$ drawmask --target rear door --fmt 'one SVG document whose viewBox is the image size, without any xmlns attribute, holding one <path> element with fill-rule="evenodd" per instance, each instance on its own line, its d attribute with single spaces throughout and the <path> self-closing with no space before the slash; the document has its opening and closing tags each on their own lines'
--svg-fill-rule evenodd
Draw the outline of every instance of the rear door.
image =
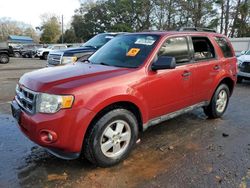
<svg viewBox="0 0 250 188">
<path fill-rule="evenodd" d="M 214 92 L 214 81 L 221 70 L 222 68 L 221 60 L 220 60 L 215 52 L 214 46 L 209 38 L 205 36 L 190 36 L 190 40 L 192 51 L 192 55 L 194 63 L 196 67 L 193 76 L 194 98 L 193 97 L 194 103 L 197 103 L 205 101 L 209 101 L 213 92 Z"/>
</svg>

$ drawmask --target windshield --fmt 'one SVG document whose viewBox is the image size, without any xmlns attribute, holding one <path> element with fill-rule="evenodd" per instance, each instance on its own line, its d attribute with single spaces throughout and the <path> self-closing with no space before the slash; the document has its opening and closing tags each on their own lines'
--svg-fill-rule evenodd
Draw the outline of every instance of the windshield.
<svg viewBox="0 0 250 188">
<path fill-rule="evenodd" d="M 89 40 L 81 46 L 84 47 L 90 47 L 99 48 L 103 46 L 105 44 L 110 40 L 115 37 L 114 35 L 106 34 L 99 34 Z"/>
<path fill-rule="evenodd" d="M 249 50 L 243 55 L 250 55 L 250 50 Z"/>
<path fill-rule="evenodd" d="M 157 40 L 159 39 L 159 35 L 139 34 L 135 34 L 131 35 L 122 35 L 115 38 L 105 45 L 99 50 L 89 58 L 89 61 L 94 64 L 100 64 L 104 65 L 121 67 L 134 68 L 138 67 L 142 64 L 143 64 L 149 53 L 151 52 L 155 45 Z"/>
</svg>

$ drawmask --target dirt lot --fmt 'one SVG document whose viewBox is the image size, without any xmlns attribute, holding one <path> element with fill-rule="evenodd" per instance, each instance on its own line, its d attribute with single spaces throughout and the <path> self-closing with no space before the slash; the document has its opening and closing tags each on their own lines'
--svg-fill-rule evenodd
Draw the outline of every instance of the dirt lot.
<svg viewBox="0 0 250 188">
<path fill-rule="evenodd" d="M 194 187 L 238 187 L 243 188 L 250 187 L 250 114 L 249 110 L 250 102 L 250 82 L 245 82 L 237 86 L 231 99 L 228 109 L 223 118 L 215 120 L 208 120 L 201 110 L 197 110 L 160 124 L 147 130 L 141 137 L 141 141 L 127 160 L 120 164 L 111 168 L 98 168 L 90 164 L 85 160 L 64 161 L 56 158 L 47 153 L 44 149 L 32 143 L 22 135 L 17 127 L 15 120 L 11 117 L 9 101 L 13 98 L 15 87 L 19 77 L 26 72 L 46 66 L 45 65 L 46 61 L 26 59 L 11 59 L 10 63 L 6 65 L 0 65 L 0 156 L 1 160 L 0 165 L 0 187 L 120 187 Z"/>
</svg>

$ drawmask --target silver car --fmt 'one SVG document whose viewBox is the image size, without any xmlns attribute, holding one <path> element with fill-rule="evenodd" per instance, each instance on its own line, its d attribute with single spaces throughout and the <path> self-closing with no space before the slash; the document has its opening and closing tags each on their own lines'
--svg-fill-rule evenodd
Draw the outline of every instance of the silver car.
<svg viewBox="0 0 250 188">
<path fill-rule="evenodd" d="M 240 56 L 236 59 L 238 59 L 237 63 L 238 67 L 238 72 L 237 76 L 238 80 L 238 83 L 241 83 L 243 79 L 249 79 L 250 81 L 250 50 L 247 51 L 243 53 L 244 54 Z"/>
</svg>

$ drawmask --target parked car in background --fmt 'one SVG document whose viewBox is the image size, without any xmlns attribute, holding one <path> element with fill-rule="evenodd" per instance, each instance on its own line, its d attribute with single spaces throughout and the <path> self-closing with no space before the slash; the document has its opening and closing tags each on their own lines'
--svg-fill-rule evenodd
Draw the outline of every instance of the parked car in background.
<svg viewBox="0 0 250 188">
<path fill-rule="evenodd" d="M 237 60 L 238 69 L 237 78 L 238 83 L 239 83 L 243 82 L 241 81 L 245 79 L 248 80 L 250 80 L 250 50 L 246 51 L 245 51 L 240 54 L 242 55 L 238 57 Z"/>
<path fill-rule="evenodd" d="M 149 127 L 200 107 L 204 108 L 204 113 L 210 118 L 220 118 L 226 110 L 236 82 L 237 71 L 235 53 L 227 37 L 218 33 L 206 32 L 187 31 L 183 32 L 172 31 L 170 32 L 149 32 L 125 34 L 116 37 L 106 44 L 91 56 L 88 61 L 52 68 L 47 68 L 27 73 L 21 77 L 16 88 L 16 95 L 12 103 L 12 112 L 18 123 L 20 129 L 29 139 L 46 148 L 53 154 L 64 159 L 75 159 L 83 154 L 89 161 L 99 166 L 105 167 L 117 164 L 128 157 L 135 145 L 140 131 L 144 131 Z"/>
<path fill-rule="evenodd" d="M 1 42 L 0 45 L 0 63 L 3 64 L 7 64 L 9 61 L 9 57 L 13 56 L 14 55 L 13 52 L 13 48 L 10 46 L 7 45 L 9 44 L 5 42 Z"/>
<path fill-rule="evenodd" d="M 36 56 L 37 50 L 43 47 L 43 45 L 39 44 L 30 44 L 28 45 L 24 45 L 21 52 L 22 57 L 27 58 L 34 58 Z"/>
<path fill-rule="evenodd" d="M 55 45 L 51 45 L 46 48 L 41 48 L 37 50 L 37 54 L 36 55 L 41 59 L 47 60 L 49 52 L 53 51 L 54 50 L 59 50 L 66 49 L 67 47 L 67 45 L 63 44 L 53 44 Z"/>
<path fill-rule="evenodd" d="M 21 58 L 23 46 L 22 44 L 18 45 L 13 46 L 13 57 L 19 58 L 20 56 Z"/>
<path fill-rule="evenodd" d="M 63 65 L 74 62 L 78 60 L 81 61 L 81 60 L 85 60 L 96 51 L 105 44 L 116 36 L 124 33 L 103 33 L 95 36 L 89 40 L 80 47 L 74 48 L 70 48 L 62 50 L 52 51 L 49 53 L 47 66 L 54 66 Z"/>
</svg>

